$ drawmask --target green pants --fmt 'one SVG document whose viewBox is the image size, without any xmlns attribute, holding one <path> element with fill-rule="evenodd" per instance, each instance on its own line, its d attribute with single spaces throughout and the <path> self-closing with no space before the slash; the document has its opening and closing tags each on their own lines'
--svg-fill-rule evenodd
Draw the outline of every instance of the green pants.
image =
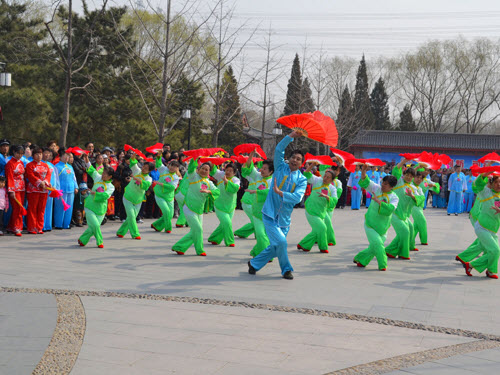
<svg viewBox="0 0 500 375">
<path fill-rule="evenodd" d="M 253 223 L 255 231 L 256 243 L 250 253 L 251 256 L 255 257 L 258 255 L 266 248 L 271 244 L 267 236 L 264 224 L 262 220 L 254 216 L 253 217 Z"/>
<path fill-rule="evenodd" d="M 177 201 L 180 211 L 178 218 L 176 222 L 176 226 L 182 226 L 186 225 L 186 220 L 183 209 L 184 203 L 184 195 L 181 193 L 177 193 L 179 194 L 176 194 L 175 198 Z"/>
<path fill-rule="evenodd" d="M 123 204 L 125 208 L 127 216 L 126 220 L 122 224 L 117 232 L 117 235 L 125 236 L 129 230 L 130 231 L 132 238 L 140 237 L 140 235 L 137 224 L 136 219 L 141 208 L 142 202 L 135 205 L 123 197 Z"/>
<path fill-rule="evenodd" d="M 219 220 L 219 225 L 209 237 L 208 240 L 210 242 L 214 242 L 220 244 L 223 239 L 226 246 L 234 244 L 234 238 L 232 226 L 232 221 L 234 214 L 234 210 L 230 213 L 223 212 L 217 208 L 215 208 L 216 215 Z"/>
<path fill-rule="evenodd" d="M 500 248 L 498 242 L 498 238 L 497 234 L 488 230 L 484 228 L 476 221 L 475 228 L 475 232 L 480 242 L 481 251 L 485 251 L 485 254 L 470 263 L 471 266 L 479 272 L 482 273 L 486 269 L 491 273 L 496 274 L 498 271 L 498 262 L 500 255 Z"/>
<path fill-rule="evenodd" d="M 336 240 L 333 226 L 332 222 L 333 216 L 333 212 L 335 211 L 331 210 L 333 211 L 327 211 L 324 220 L 326 226 L 327 236 L 327 240 L 328 244 L 336 245 Z"/>
<path fill-rule="evenodd" d="M 99 245 L 103 244 L 103 240 L 101 231 L 100 226 L 102 222 L 105 215 L 97 215 L 92 211 L 86 208 L 86 218 L 88 227 L 80 237 L 79 239 L 85 246 L 93 235 L 96 239 L 96 243 L 99 247 Z"/>
<path fill-rule="evenodd" d="M 398 256 L 406 258 L 410 258 L 410 238 L 414 238 L 413 235 L 413 225 L 409 226 L 409 219 L 402 220 L 394 214 L 392 215 L 391 223 L 396 233 L 396 236 L 390 244 L 385 248 L 385 252 L 393 256 Z"/>
<path fill-rule="evenodd" d="M 409 246 L 410 251 L 411 251 L 416 248 L 415 238 L 414 231 L 414 223 L 408 217 L 408 220 L 407 220 L 410 233 Z"/>
<path fill-rule="evenodd" d="M 458 255 L 460 259 L 464 262 L 469 262 L 479 256 L 479 255 L 483 250 L 481 246 L 480 242 L 478 238 L 476 238 L 474 242 L 464 251 L 459 254 Z M 472 223 L 473 228 L 475 228 L 475 224 L 476 220 L 471 217 L 470 216 L 471 225 Z"/>
<path fill-rule="evenodd" d="M 365 223 L 364 228 L 365 228 L 365 232 L 369 242 L 369 247 L 366 249 L 360 252 L 355 256 L 354 261 L 361 263 L 363 266 L 367 266 L 371 261 L 375 256 L 378 263 L 378 269 L 387 269 L 387 257 L 386 252 L 384 247 L 384 243 L 386 239 L 386 234 L 382 235 L 378 234 L 375 230 L 369 227 Z"/>
<path fill-rule="evenodd" d="M 252 210 L 252 205 L 250 204 L 242 203 L 242 206 L 243 210 L 249 219 L 251 223 L 248 223 L 243 226 L 234 232 L 234 236 L 235 235 L 241 238 L 246 238 L 250 236 L 254 231 L 253 217 Z"/>
<path fill-rule="evenodd" d="M 204 252 L 203 245 L 203 215 L 200 215 L 192 211 L 186 206 L 182 207 L 188 224 L 191 230 L 175 244 L 174 244 L 172 248 L 174 251 L 178 251 L 184 253 L 188 250 L 190 246 L 194 244 L 195 249 L 197 254 L 200 254 Z"/>
<path fill-rule="evenodd" d="M 298 243 L 306 250 L 310 250 L 314 245 L 317 242 L 320 250 L 327 250 L 328 248 L 326 226 L 324 218 L 311 215 L 306 211 L 306 217 L 312 229 L 312 231 Z"/>
<path fill-rule="evenodd" d="M 427 228 L 427 222 L 422 208 L 415 206 L 412 208 L 412 215 L 414 222 L 414 239 L 419 234 L 420 241 L 423 245 L 428 243 Z"/>
<path fill-rule="evenodd" d="M 160 232 L 164 230 L 167 231 L 172 231 L 172 224 L 171 222 L 173 217 L 174 211 L 174 202 L 172 201 L 169 202 L 162 198 L 155 196 L 155 200 L 162 212 L 162 216 L 152 224 Z"/>
</svg>

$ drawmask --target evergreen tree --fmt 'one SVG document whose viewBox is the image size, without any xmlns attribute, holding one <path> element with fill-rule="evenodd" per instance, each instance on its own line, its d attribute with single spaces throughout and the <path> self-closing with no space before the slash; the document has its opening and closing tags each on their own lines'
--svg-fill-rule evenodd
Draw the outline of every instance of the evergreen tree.
<svg viewBox="0 0 500 375">
<path fill-rule="evenodd" d="M 372 129 L 374 125 L 374 120 L 370 106 L 370 100 L 368 92 L 368 83 L 367 72 L 364 54 L 363 54 L 358 70 L 356 78 L 355 90 L 353 102 L 353 111 L 360 128 L 363 129 Z"/>
<path fill-rule="evenodd" d="M 286 99 L 284 108 L 282 116 L 285 116 L 293 114 L 300 113 L 302 101 L 302 93 L 303 87 L 300 64 L 299 57 L 296 53 L 293 63 L 290 78 L 288 82 Z"/>
<path fill-rule="evenodd" d="M 339 137 L 338 148 L 345 149 L 349 144 L 349 140 L 350 130 L 353 125 L 353 115 L 352 102 L 351 95 L 347 86 L 346 86 L 342 94 L 339 105 L 338 110 L 336 125 L 339 133 Z"/>
<path fill-rule="evenodd" d="M 417 131 L 418 129 L 416 124 L 412 116 L 411 109 L 409 104 L 408 103 L 400 113 L 400 121 L 397 130 L 404 131 Z"/>
<path fill-rule="evenodd" d="M 314 102 L 312 96 L 312 92 L 308 78 L 306 77 L 303 82 L 302 91 L 302 102 L 300 107 L 300 111 L 301 113 L 308 112 L 313 112 L 316 110 Z"/>
<path fill-rule="evenodd" d="M 226 147 L 230 149 L 245 141 L 245 137 L 243 133 L 243 126 L 241 112 L 240 101 L 237 89 L 238 84 L 230 65 L 225 72 L 222 81 L 221 88 L 220 117 L 221 130 L 218 139 L 220 147 Z"/>
<path fill-rule="evenodd" d="M 374 119 L 374 128 L 377 130 L 386 130 L 391 128 L 391 124 L 390 122 L 389 115 L 388 96 L 385 90 L 385 84 L 381 76 L 376 83 L 372 91 L 370 98 L 371 109 Z"/>
</svg>

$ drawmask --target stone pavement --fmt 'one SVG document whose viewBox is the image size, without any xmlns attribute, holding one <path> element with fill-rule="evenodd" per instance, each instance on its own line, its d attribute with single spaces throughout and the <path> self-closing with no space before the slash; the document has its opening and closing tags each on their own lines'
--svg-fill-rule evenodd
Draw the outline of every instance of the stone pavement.
<svg viewBox="0 0 500 375">
<path fill-rule="evenodd" d="M 87 366 L 94 366 L 86 373 L 105 373 L 103 369 L 116 367 L 112 359 L 122 358 L 127 364 L 122 373 L 189 372 L 206 362 L 211 373 L 255 373 L 251 365 L 265 368 L 259 373 L 322 373 L 390 358 L 451 347 L 442 357 L 450 357 L 455 347 L 466 352 L 467 345 L 495 342 L 500 334 L 500 291 L 498 282 L 481 276 L 466 277 L 462 268 L 453 258 L 475 238 L 466 215 L 447 217 L 444 210 L 427 210 L 430 244 L 413 253 L 410 261 L 390 260 L 388 272 L 379 272 L 375 263 L 359 270 L 351 260 L 367 243 L 363 228 L 364 207 L 360 211 L 336 210 L 334 220 L 338 245 L 330 249 L 330 254 L 321 254 L 315 249 L 309 253 L 298 252 L 295 246 L 310 229 L 305 219 L 304 210 L 295 210 L 289 238 L 289 255 L 295 269 L 293 281 L 282 280 L 277 262 L 273 262 L 253 276 L 247 273 L 248 254 L 255 241 L 238 239 L 235 248 L 206 245 L 207 257 L 197 257 L 193 248 L 183 257 L 169 251 L 173 243 L 186 233 L 188 229 L 174 229 L 172 234 L 153 232 L 148 219 L 140 228 L 143 240 L 119 239 L 114 236 L 118 223 L 103 225 L 104 249 L 98 249 L 92 241 L 86 248 L 77 247 L 76 240 L 81 230 L 57 231 L 41 236 L 5 237 L 0 240 L 0 286 L 6 288 L 27 288 L 42 292 L 46 289 L 70 291 L 80 296 L 87 317 L 85 339 L 72 373 L 84 374 Z M 217 225 L 215 214 L 205 215 L 205 239 Z M 143 300 L 144 293 L 166 298 L 186 298 L 175 302 Z M 245 223 L 246 218 L 242 211 L 236 211 L 234 229 Z M 265 306 L 250 310 L 244 304 L 263 304 L 282 311 L 266 311 Z M 131 298 L 118 298 L 114 295 L 92 296 L 91 292 L 117 293 Z M 409 372 L 409 361 L 398 367 L 384 367 L 385 372 L 398 368 Z M 240 302 L 232 307 L 215 306 L 224 303 Z M 338 314 L 332 317 L 309 316 L 329 313 Z M 351 374 L 366 370 L 353 368 Z M 182 311 L 190 318 L 182 319 Z M 391 228 L 388 241 L 394 236 Z M 308 354 L 302 357 L 299 348 Z"/>
</svg>

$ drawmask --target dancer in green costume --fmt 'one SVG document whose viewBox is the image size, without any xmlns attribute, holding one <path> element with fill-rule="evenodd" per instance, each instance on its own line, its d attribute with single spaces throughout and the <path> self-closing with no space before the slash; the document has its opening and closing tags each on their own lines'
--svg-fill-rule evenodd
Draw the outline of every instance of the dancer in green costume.
<svg viewBox="0 0 500 375">
<path fill-rule="evenodd" d="M 365 216 L 364 228 L 369 242 L 369 247 L 356 255 L 353 261 L 360 267 L 366 267 L 375 256 L 377 260 L 379 270 L 384 271 L 387 269 L 387 256 L 385 251 L 384 244 L 388 230 L 391 224 L 391 219 L 395 210 L 397 209 L 399 200 L 397 196 L 392 190 L 397 185 L 397 180 L 394 176 L 388 175 L 383 178 L 380 186 L 369 179 L 366 174 L 369 166 L 363 165 L 361 178 L 359 185 L 371 193 L 372 197 L 371 203 Z"/>
<path fill-rule="evenodd" d="M 416 174 L 414 168 L 407 168 L 403 175 L 402 167 L 408 160 L 403 158 L 400 163 L 393 168 L 392 175 L 398 179 L 398 183 L 393 190 L 399 200 L 398 205 L 391 219 L 391 223 L 396 233 L 396 236 L 391 243 L 387 246 L 385 250 L 389 258 L 394 258 L 398 255 L 400 259 L 410 260 L 410 247 L 411 243 L 414 238 L 413 231 L 413 226 L 409 219 L 412 207 L 416 204 L 424 204 L 425 196 L 415 195 L 416 190 L 414 185 L 411 183 Z"/>
<path fill-rule="evenodd" d="M 182 227 L 187 226 L 187 222 L 184 213 L 183 209 L 182 209 L 184 205 L 185 196 L 187 193 L 189 185 L 189 181 L 187 177 L 187 172 L 186 174 L 180 182 L 175 197 L 176 200 L 180 209 L 179 217 L 178 218 L 176 222 L 176 227 Z"/>
<path fill-rule="evenodd" d="M 252 209 L 252 221 L 255 232 L 256 241 L 257 241 L 250 253 L 252 257 L 256 256 L 271 244 L 267 236 L 262 218 L 262 209 L 268 195 L 270 184 L 274 170 L 274 166 L 273 162 L 269 160 L 265 160 L 262 164 L 259 173 L 260 178 L 254 184 L 254 189 L 246 189 L 246 193 L 250 194 L 253 200 L 251 207 Z M 242 171 L 242 176 L 249 175 L 254 171 L 256 172 L 253 162 L 254 152 L 252 152 L 247 161 L 243 166 Z"/>
<path fill-rule="evenodd" d="M 470 262 L 464 264 L 465 271 L 468 276 L 472 276 L 472 270 L 474 269 L 480 273 L 486 270 L 486 276 L 494 279 L 498 279 L 498 262 L 500 255 L 500 250 L 497 233 L 500 226 L 500 176 L 494 176 L 489 180 L 490 188 L 486 186 L 488 183 L 488 178 L 486 174 L 481 174 L 475 181 L 473 185 L 473 191 L 477 193 L 477 200 L 481 201 L 480 210 L 478 214 L 478 219 L 473 227 L 480 243 L 481 250 L 485 252 L 482 256 Z"/>
<path fill-rule="evenodd" d="M 336 246 L 336 241 L 335 234 L 332 222 L 335 206 L 331 208 L 328 205 L 324 220 L 326 226 L 328 246 Z M 335 186 L 337 193 L 337 202 L 341 196 L 343 191 L 342 184 L 337 178 L 340 172 L 340 163 L 339 166 L 329 167 L 331 166 L 322 166 L 324 165 L 319 166 L 320 173 L 323 177 L 325 171 L 328 170 L 332 171 L 334 173 L 335 177 L 333 184 Z"/>
<path fill-rule="evenodd" d="M 146 162 L 140 169 L 135 154 L 132 154 L 130 161 L 130 167 L 132 171 L 132 177 L 127 177 L 128 184 L 125 188 L 125 192 L 123 198 L 123 204 L 126 211 L 127 217 L 117 232 L 118 237 L 122 238 L 130 231 L 132 238 L 139 240 L 141 239 L 136 220 L 138 214 L 145 196 L 145 192 L 148 190 L 152 183 L 152 179 L 148 174 L 155 168 L 152 162 Z"/>
<path fill-rule="evenodd" d="M 412 202 L 413 204 L 410 210 L 410 215 L 415 207 L 420 207 L 423 211 L 423 207 L 425 204 L 425 194 L 422 189 L 422 184 L 425 174 L 426 173 L 420 172 L 416 172 L 415 176 L 412 182 L 413 190 L 415 197 L 415 202 Z M 416 236 L 416 232 L 415 225 L 411 220 L 410 216 L 408 218 L 408 224 L 412 235 L 410 238 L 410 251 L 420 251 L 416 246 L 415 240 Z"/>
<path fill-rule="evenodd" d="M 414 233 L 415 240 L 418 233 L 420 239 L 421 245 L 428 245 L 427 224 L 426 218 L 423 210 L 423 206 L 415 205 L 412 209 L 411 213 L 413 218 Z M 420 181 L 420 178 L 415 177 L 413 183 L 416 187 L 420 186 L 425 197 L 427 191 L 430 190 L 437 194 L 440 192 L 440 187 L 438 183 L 433 183 L 427 176 L 429 172 L 423 168 L 419 168 L 417 171 L 417 177 L 419 172 L 423 174 L 423 185 Z"/>
<path fill-rule="evenodd" d="M 85 198 L 84 205 L 86 214 L 86 218 L 88 226 L 87 228 L 77 241 L 81 246 L 85 246 L 89 241 L 93 235 L 99 248 L 103 248 L 103 240 L 100 226 L 105 216 L 107 209 L 107 204 L 108 200 L 112 195 L 115 189 L 112 183 L 114 172 L 113 167 L 103 167 L 101 173 L 97 172 L 93 166 L 91 165 L 87 154 L 83 154 L 83 158 L 86 164 L 87 172 L 92 178 L 94 180 L 94 184 L 90 192 L 88 197 Z"/>
<path fill-rule="evenodd" d="M 174 200 L 175 190 L 179 183 L 179 178 L 178 174 L 180 163 L 176 160 L 171 160 L 166 167 L 162 162 L 162 155 L 159 151 L 156 161 L 156 167 L 160 174 L 159 181 L 154 185 L 155 200 L 162 212 L 162 216 L 151 225 L 152 228 L 159 232 L 165 230 L 166 233 L 171 233 L 172 227 L 172 223 L 171 223 L 174 213 Z"/>
<path fill-rule="evenodd" d="M 183 209 L 187 222 L 191 231 L 178 241 L 171 249 L 181 256 L 188 250 L 190 246 L 194 244 L 197 255 L 206 256 L 203 246 L 203 209 L 208 195 L 212 195 L 215 199 L 219 196 L 220 192 L 214 184 L 210 181 L 209 176 L 211 168 L 211 163 L 204 163 L 197 169 L 197 160 L 192 159 L 188 167 L 187 177 L 189 184 L 185 197 Z"/>
<path fill-rule="evenodd" d="M 311 194 L 305 203 L 306 217 L 313 230 L 301 240 L 297 246 L 297 248 L 308 253 L 317 241 L 321 253 L 328 253 L 327 228 L 325 222 L 325 217 L 328 208 L 333 209 L 338 201 L 337 192 L 333 182 L 335 177 L 334 173 L 330 170 L 325 171 L 324 176 L 320 177 L 316 176 L 311 173 L 312 168 L 318 163 L 311 162 L 303 173 L 311 187 Z"/>
<path fill-rule="evenodd" d="M 252 152 L 244 166 L 242 168 L 242 175 L 248 182 L 248 186 L 241 200 L 243 210 L 251 222 L 246 224 L 237 230 L 233 234 L 241 238 L 248 238 L 255 230 L 253 220 L 253 210 L 252 206 L 254 202 L 254 197 L 250 191 L 256 191 L 256 182 L 262 179 L 261 173 L 254 167 L 253 162 L 253 156 L 256 152 Z M 250 160 L 252 163 L 252 168 L 245 167 Z"/>
<path fill-rule="evenodd" d="M 220 222 L 218 226 L 208 238 L 208 242 L 214 245 L 219 245 L 224 239 L 225 246 L 234 247 L 234 236 L 232 226 L 232 221 L 237 201 L 237 196 L 240 186 L 240 180 L 235 176 L 236 168 L 234 164 L 230 163 L 225 166 L 224 171 L 218 170 L 214 165 L 211 174 L 217 181 L 217 187 L 220 192 L 219 198 L 215 199 L 215 209 L 216 215 Z"/>
</svg>

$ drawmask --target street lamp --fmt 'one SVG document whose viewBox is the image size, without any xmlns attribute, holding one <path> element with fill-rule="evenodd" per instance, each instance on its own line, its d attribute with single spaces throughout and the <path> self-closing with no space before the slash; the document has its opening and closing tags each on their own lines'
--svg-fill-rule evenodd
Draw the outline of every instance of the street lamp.
<svg viewBox="0 0 500 375">
<path fill-rule="evenodd" d="M 182 118 L 187 119 L 188 119 L 188 150 L 192 149 L 191 148 L 191 106 L 189 106 L 188 109 L 184 109 L 182 113 Z"/>
<path fill-rule="evenodd" d="M 11 85 L 11 73 L 9 73 L 5 72 L 6 67 L 6 63 L 0 62 L 0 86 L 5 87 L 10 87 Z"/>
</svg>

